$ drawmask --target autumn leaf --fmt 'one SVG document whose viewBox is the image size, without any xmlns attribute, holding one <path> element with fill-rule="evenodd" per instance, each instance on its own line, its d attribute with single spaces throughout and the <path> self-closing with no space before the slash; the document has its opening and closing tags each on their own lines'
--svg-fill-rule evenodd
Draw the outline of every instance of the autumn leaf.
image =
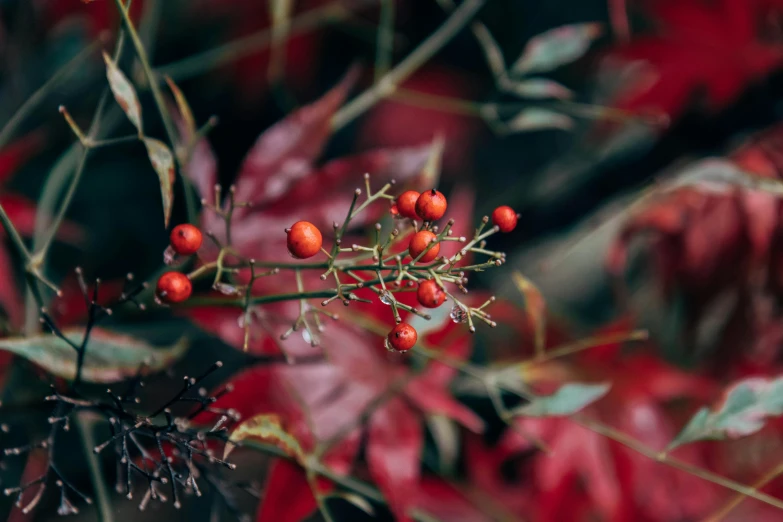
<svg viewBox="0 0 783 522">
<path fill-rule="evenodd" d="M 273 414 L 258 414 L 249 419 L 243 421 L 232 431 L 224 451 L 224 460 L 237 444 L 247 439 L 274 444 L 280 448 L 287 454 L 293 457 L 302 465 L 305 461 L 305 454 L 299 442 L 283 428 L 280 416 Z"/>
<path fill-rule="evenodd" d="M 729 438 L 738 438 L 752 434 L 762 429 L 767 419 L 783 414 L 783 377 L 772 379 L 761 377 L 754 377 L 737 382 L 727 389 L 720 405 L 715 409 L 704 407 L 697 412 L 669 446 L 670 450 L 680 445 L 700 440 L 717 440 Z"/>
<path fill-rule="evenodd" d="M 611 385 L 607 383 L 597 384 L 568 383 L 560 387 L 553 395 L 535 397 L 528 403 L 514 410 L 515 415 L 531 417 L 548 417 L 567 416 L 578 412 L 601 398 L 609 392 Z"/>
<path fill-rule="evenodd" d="M 143 134 L 143 129 L 141 107 L 134 87 L 108 54 L 104 52 L 103 56 L 106 67 L 107 78 L 114 97 L 128 118 L 138 131 L 140 136 Z"/>
<path fill-rule="evenodd" d="M 144 137 L 143 142 L 147 150 L 150 161 L 159 179 L 163 206 L 164 222 L 164 226 L 168 228 L 171 216 L 173 205 L 173 189 L 175 178 L 175 169 L 173 156 L 169 148 L 161 141 L 152 138 Z"/>
<path fill-rule="evenodd" d="M 101 328 L 92 328 L 87 346 L 82 371 L 82 377 L 86 382 L 101 383 L 117 382 L 135 375 L 143 364 L 152 371 L 158 371 L 166 368 L 184 354 L 188 345 L 184 338 L 170 346 L 157 348 L 132 337 L 115 333 Z M 41 334 L 37 336 L 0 340 L 0 350 L 8 351 L 23 357 L 40 366 L 47 371 L 59 377 L 73 380 L 77 367 L 77 352 L 69 343 L 57 336 Z M 80 328 L 63 330 L 63 334 L 72 342 L 78 346 L 82 341 L 84 330 Z"/>
</svg>

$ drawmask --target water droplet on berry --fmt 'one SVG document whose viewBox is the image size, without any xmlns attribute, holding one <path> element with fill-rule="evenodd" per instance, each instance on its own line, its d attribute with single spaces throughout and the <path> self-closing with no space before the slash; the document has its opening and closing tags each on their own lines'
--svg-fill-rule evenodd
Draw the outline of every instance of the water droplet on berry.
<svg viewBox="0 0 783 522">
<path fill-rule="evenodd" d="M 217 282 L 213 285 L 213 289 L 219 292 L 224 295 L 231 296 L 238 295 L 239 292 L 236 286 L 221 282 Z"/>
<path fill-rule="evenodd" d="M 306 343 L 311 344 L 312 342 L 312 337 L 310 333 L 307 329 L 304 329 L 301 334 L 303 339 Z"/>
<path fill-rule="evenodd" d="M 384 346 L 387 351 L 394 353 L 399 353 L 399 351 L 394 348 L 391 344 L 388 338 L 384 338 Z"/>
<path fill-rule="evenodd" d="M 454 323 L 465 323 L 468 318 L 468 311 L 462 306 L 456 303 L 452 308 L 449 315 Z"/>
<path fill-rule="evenodd" d="M 237 321 L 238 327 L 244 329 L 246 322 L 245 324 L 245 320 L 246 314 L 242 313 L 237 317 Z"/>
<path fill-rule="evenodd" d="M 165 265 L 173 265 L 177 263 L 179 259 L 179 256 L 170 244 L 164 251 L 163 256 L 163 260 Z"/>
<path fill-rule="evenodd" d="M 391 305 L 393 301 L 394 303 L 394 298 L 391 293 L 387 290 L 385 290 L 385 289 L 380 292 L 379 297 L 380 301 L 384 304 L 387 305 Z"/>
<path fill-rule="evenodd" d="M 401 217 L 399 211 L 398 206 L 395 204 L 391 206 L 390 211 L 391 214 L 396 217 Z"/>
</svg>

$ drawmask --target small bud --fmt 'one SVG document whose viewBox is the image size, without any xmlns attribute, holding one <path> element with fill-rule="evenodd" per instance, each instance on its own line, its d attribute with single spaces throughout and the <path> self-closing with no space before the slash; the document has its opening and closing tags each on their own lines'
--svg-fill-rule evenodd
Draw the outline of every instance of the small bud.
<svg viewBox="0 0 783 522">
<path fill-rule="evenodd" d="M 361 189 L 357 188 L 356 190 L 355 188 L 355 195 L 357 196 L 361 195 Z"/>
</svg>

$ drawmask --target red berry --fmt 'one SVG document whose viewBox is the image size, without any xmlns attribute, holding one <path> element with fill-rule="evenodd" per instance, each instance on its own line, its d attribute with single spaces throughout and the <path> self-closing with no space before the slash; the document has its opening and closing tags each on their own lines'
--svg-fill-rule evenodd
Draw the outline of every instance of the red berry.
<svg viewBox="0 0 783 522">
<path fill-rule="evenodd" d="M 388 346 L 395 350 L 404 352 L 410 350 L 415 344 L 417 340 L 417 332 L 412 326 L 406 323 L 399 323 L 389 333 L 387 337 Z"/>
<path fill-rule="evenodd" d="M 317 227 L 311 223 L 306 221 L 299 221 L 292 226 L 287 232 L 287 246 L 290 253 L 296 258 L 303 259 L 311 257 L 315 255 L 320 251 L 322 244 L 322 237 L 321 233 Z"/>
<path fill-rule="evenodd" d="M 188 256 L 196 253 L 202 245 L 203 239 L 202 233 L 197 227 L 190 224 L 182 224 L 177 226 L 171 231 L 170 238 L 170 244 L 174 251 L 179 255 Z"/>
<path fill-rule="evenodd" d="M 396 204 L 399 214 L 404 217 L 412 219 L 417 219 L 418 217 L 416 210 L 416 205 L 420 195 L 417 191 L 410 190 L 402 193 L 396 200 Z"/>
<path fill-rule="evenodd" d="M 492 221 L 502 232 L 507 233 L 512 231 L 516 227 L 518 218 L 516 213 L 510 206 L 500 206 L 495 209 L 492 214 Z"/>
<path fill-rule="evenodd" d="M 427 221 L 435 221 L 441 218 L 445 214 L 447 207 L 447 199 L 442 193 L 434 189 L 421 193 L 416 203 L 415 209 L 418 216 Z"/>
<path fill-rule="evenodd" d="M 421 305 L 427 308 L 436 308 L 443 304 L 446 298 L 446 292 L 433 280 L 426 280 L 419 285 L 417 292 L 417 299 Z"/>
<path fill-rule="evenodd" d="M 156 288 L 156 294 L 159 299 L 167 303 L 180 303 L 188 299 L 192 292 L 192 284 L 188 276 L 179 272 L 170 271 L 162 274 L 158 280 Z"/>
<path fill-rule="evenodd" d="M 413 235 L 409 244 L 409 254 L 413 259 L 417 258 L 420 254 L 426 250 L 430 243 L 436 239 L 436 235 L 430 231 L 426 230 L 422 230 Z M 440 244 L 436 243 L 433 247 L 428 250 L 418 261 L 423 262 L 428 262 L 434 260 L 438 255 L 440 248 Z"/>
</svg>

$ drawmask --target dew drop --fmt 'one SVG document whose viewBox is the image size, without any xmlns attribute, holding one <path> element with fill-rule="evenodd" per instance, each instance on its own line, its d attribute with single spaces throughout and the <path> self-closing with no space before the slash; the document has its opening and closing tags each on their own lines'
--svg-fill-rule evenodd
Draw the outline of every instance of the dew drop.
<svg viewBox="0 0 783 522">
<path fill-rule="evenodd" d="M 401 217 L 399 211 L 398 206 L 395 204 L 391 206 L 390 211 L 391 214 L 396 217 Z"/>
<path fill-rule="evenodd" d="M 164 251 L 163 256 L 163 260 L 165 265 L 172 265 L 178 262 L 179 256 L 170 244 Z"/>
<path fill-rule="evenodd" d="M 308 329 L 304 329 L 301 334 L 303 339 L 306 343 L 311 344 L 312 342 L 312 337 Z"/>
<path fill-rule="evenodd" d="M 387 290 L 385 290 L 385 289 L 380 292 L 379 297 L 380 301 L 384 304 L 387 305 L 391 305 L 393 301 L 394 303 L 394 298 L 391 293 Z"/>
<path fill-rule="evenodd" d="M 452 308 L 449 315 L 454 323 L 465 323 L 468 318 L 468 312 L 465 308 L 458 304 L 455 304 Z"/>
</svg>

